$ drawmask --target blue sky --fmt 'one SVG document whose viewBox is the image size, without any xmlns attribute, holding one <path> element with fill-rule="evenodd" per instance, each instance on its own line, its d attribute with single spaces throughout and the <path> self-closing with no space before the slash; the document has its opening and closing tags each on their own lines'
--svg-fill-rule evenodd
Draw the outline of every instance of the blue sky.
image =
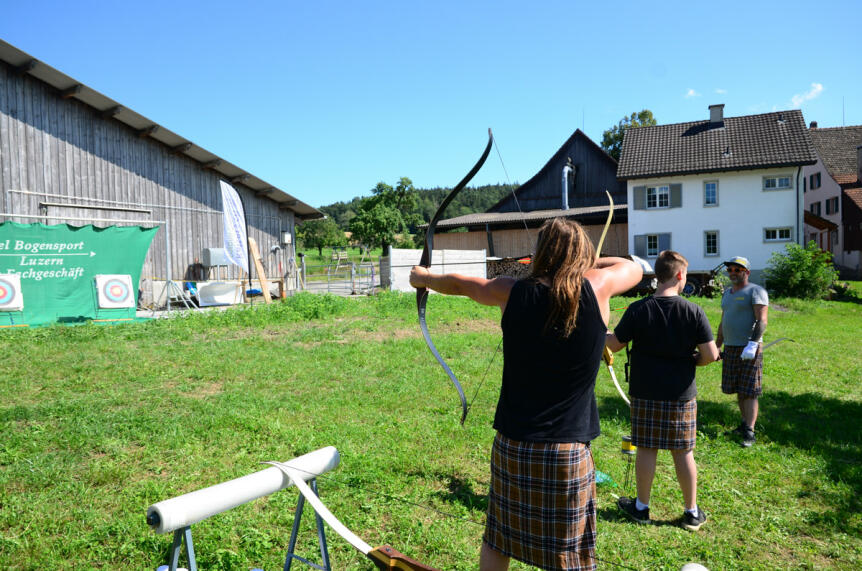
<svg viewBox="0 0 862 571">
<path fill-rule="evenodd" d="M 394 184 L 400 176 L 409 176 L 417 187 L 453 186 L 470 168 L 484 147 L 488 127 L 493 128 L 503 161 L 494 153 L 472 184 L 523 182 L 532 177 L 578 127 L 599 144 L 602 132 L 635 110 L 651 109 L 660 123 L 704 120 L 710 104 L 724 103 L 726 117 L 797 108 L 822 127 L 862 124 L 862 69 L 856 32 L 862 11 L 859 1 L 634 2 L 490 1 L 209 1 L 135 2 L 32 0 L 3 3 L 0 38 L 315 207 L 367 195 L 379 180 Z"/>
</svg>

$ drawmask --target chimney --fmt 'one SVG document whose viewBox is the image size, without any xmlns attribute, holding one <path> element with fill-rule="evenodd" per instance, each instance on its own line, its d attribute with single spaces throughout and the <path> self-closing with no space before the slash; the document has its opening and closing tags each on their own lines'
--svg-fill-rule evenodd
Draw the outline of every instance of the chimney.
<svg viewBox="0 0 862 571">
<path fill-rule="evenodd" d="M 723 112 L 724 104 L 718 104 L 716 105 L 709 105 L 710 119 L 710 127 L 723 127 Z"/>
<path fill-rule="evenodd" d="M 811 121 L 809 127 L 810 129 L 814 129 L 818 128 L 818 124 L 817 121 Z"/>
</svg>

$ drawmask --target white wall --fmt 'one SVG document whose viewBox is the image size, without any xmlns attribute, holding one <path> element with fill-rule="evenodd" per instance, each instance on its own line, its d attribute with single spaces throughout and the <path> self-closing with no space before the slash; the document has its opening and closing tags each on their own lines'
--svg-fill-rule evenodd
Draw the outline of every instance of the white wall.
<svg viewBox="0 0 862 571">
<path fill-rule="evenodd" d="M 692 271 L 709 270 L 733 256 L 745 256 L 750 260 L 753 270 L 763 270 L 773 252 L 783 252 L 788 242 L 764 242 L 764 228 L 791 227 L 791 243 L 801 239 L 802 209 L 801 185 L 802 181 L 798 166 L 785 168 L 631 180 L 627 181 L 628 203 L 628 236 L 630 252 L 635 252 L 634 235 L 671 233 L 671 250 L 678 251 L 688 259 Z M 661 184 L 682 184 L 682 206 L 678 208 L 635 210 L 633 189 L 637 186 L 654 186 Z M 763 176 L 790 175 L 793 189 L 763 191 Z M 704 206 L 704 182 L 718 180 L 718 206 Z M 718 231 L 718 256 L 705 256 L 705 231 Z M 653 262 L 654 257 L 647 260 Z"/>
<path fill-rule="evenodd" d="M 819 158 L 817 164 L 802 168 L 806 178 L 810 182 L 810 175 L 820 172 L 821 176 L 821 184 L 820 188 L 812 190 L 809 184 L 804 196 L 805 209 L 810 211 L 811 203 L 820 202 L 820 216 L 838 225 L 838 240 L 828 248 L 826 240 L 829 233 L 807 225 L 805 226 L 806 234 L 805 244 L 812 238 L 811 234 L 816 234 L 815 240 L 822 249 L 830 249 L 834 255 L 834 262 L 840 265 L 845 265 L 843 246 L 844 242 L 843 233 L 843 226 L 841 222 L 841 188 L 830 175 Z M 826 215 L 826 200 L 838 197 L 839 211 L 833 214 Z"/>
<path fill-rule="evenodd" d="M 433 249 L 431 259 L 432 263 L 431 268 L 432 273 L 457 273 L 469 276 L 486 278 L 487 274 L 486 250 L 441 250 Z M 415 249 L 401 249 L 391 248 L 389 257 L 390 263 L 390 287 L 392 291 L 398 291 L 411 292 L 416 290 L 409 284 L 409 274 L 412 267 L 418 264 L 423 250 Z"/>
</svg>

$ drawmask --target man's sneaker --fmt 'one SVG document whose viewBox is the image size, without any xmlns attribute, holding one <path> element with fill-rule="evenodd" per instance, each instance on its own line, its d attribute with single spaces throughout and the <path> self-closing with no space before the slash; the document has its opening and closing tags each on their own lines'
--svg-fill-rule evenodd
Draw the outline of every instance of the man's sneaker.
<svg viewBox="0 0 862 571">
<path fill-rule="evenodd" d="M 684 513 L 682 523 L 683 528 L 690 531 L 697 531 L 706 521 L 706 516 L 702 509 L 698 508 L 696 516 L 687 511 Z"/>
<path fill-rule="evenodd" d="M 636 501 L 634 498 L 620 497 L 617 503 L 619 508 L 634 521 L 639 524 L 650 524 L 651 522 L 649 515 L 649 508 L 641 510 L 637 509 L 636 505 Z"/>
<path fill-rule="evenodd" d="M 747 428 L 747 426 L 743 420 L 736 428 L 727 431 L 725 434 L 731 435 L 735 435 L 744 436 L 744 433 Z"/>
<path fill-rule="evenodd" d="M 755 432 L 751 429 L 746 426 L 744 431 L 742 434 L 742 440 L 741 445 L 746 448 L 751 447 L 756 441 Z"/>
</svg>

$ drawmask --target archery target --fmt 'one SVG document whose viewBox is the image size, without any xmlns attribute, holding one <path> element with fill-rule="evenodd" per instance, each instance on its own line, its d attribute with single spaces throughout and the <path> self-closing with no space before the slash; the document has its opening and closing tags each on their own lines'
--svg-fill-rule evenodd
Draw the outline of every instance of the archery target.
<svg viewBox="0 0 862 571">
<path fill-rule="evenodd" d="M 128 308 L 136 306 L 130 275 L 97 275 L 95 278 L 98 295 L 98 304 L 100 309 L 121 308 Z"/>
<path fill-rule="evenodd" d="M 0 311 L 19 311 L 23 309 L 23 297 L 21 290 L 20 277 L 16 274 L 0 274 Z"/>
</svg>

